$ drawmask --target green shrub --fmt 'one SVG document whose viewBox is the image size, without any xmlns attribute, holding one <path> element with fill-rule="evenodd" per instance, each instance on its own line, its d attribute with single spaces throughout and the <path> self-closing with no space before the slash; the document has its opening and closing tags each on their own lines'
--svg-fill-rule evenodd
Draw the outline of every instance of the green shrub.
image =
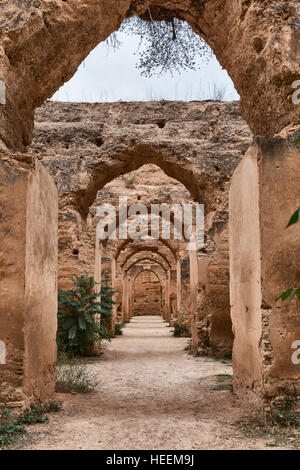
<svg viewBox="0 0 300 470">
<path fill-rule="evenodd" d="M 47 422 L 48 418 L 44 416 L 45 411 L 44 405 L 40 404 L 36 404 L 32 403 L 29 408 L 27 408 L 22 412 L 20 414 L 18 419 L 21 424 L 29 424 L 42 423 Z"/>
<path fill-rule="evenodd" d="M 12 443 L 13 439 L 17 437 L 18 434 L 25 433 L 25 429 L 23 425 L 18 422 L 18 417 L 14 417 L 10 411 L 6 409 L 0 409 L 0 449 L 6 448 Z"/>
<path fill-rule="evenodd" d="M 93 276 L 85 275 L 70 277 L 74 284 L 74 288 L 66 291 L 60 290 L 58 297 L 58 326 L 57 337 L 58 351 L 74 355 L 84 355 L 92 348 L 94 343 L 105 339 L 109 339 L 106 323 L 111 316 L 113 302 L 112 297 L 115 292 L 109 285 L 110 280 L 106 279 L 101 282 L 101 288 L 99 293 L 95 293 L 95 284 Z"/>
<path fill-rule="evenodd" d="M 18 417 L 18 422 L 21 424 L 26 424 L 43 423 L 49 419 L 43 415 L 46 413 L 53 412 L 57 412 L 61 410 L 61 404 L 54 401 L 51 401 L 46 404 L 36 403 L 31 403 L 30 406 L 20 413 Z"/>
</svg>

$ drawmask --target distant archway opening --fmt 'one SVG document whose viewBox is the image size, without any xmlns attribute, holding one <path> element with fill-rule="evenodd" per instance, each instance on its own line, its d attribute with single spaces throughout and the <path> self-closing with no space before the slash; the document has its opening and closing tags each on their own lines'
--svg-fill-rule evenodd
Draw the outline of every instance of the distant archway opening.
<svg viewBox="0 0 300 470">
<path fill-rule="evenodd" d="M 145 315 L 162 315 L 162 288 L 159 277 L 153 271 L 149 269 L 145 269 L 138 274 L 135 279 L 134 284 L 134 299 L 133 312 L 134 316 Z"/>
</svg>

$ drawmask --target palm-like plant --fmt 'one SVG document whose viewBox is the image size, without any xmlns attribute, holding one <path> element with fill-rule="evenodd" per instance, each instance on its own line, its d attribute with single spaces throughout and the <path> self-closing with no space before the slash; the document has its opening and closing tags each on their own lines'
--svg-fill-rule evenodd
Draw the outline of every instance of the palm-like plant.
<svg viewBox="0 0 300 470">
<path fill-rule="evenodd" d="M 95 287 L 97 284 L 92 276 L 86 274 L 79 276 L 72 276 L 70 278 L 74 284 L 74 288 L 66 291 L 60 290 L 58 296 L 58 322 L 57 341 L 59 350 L 78 355 L 82 355 L 89 351 L 95 343 L 104 339 L 111 339 L 107 331 L 106 323 L 112 314 L 113 296 L 115 292 L 109 284 L 110 279 L 104 279 L 101 283 L 100 293 L 95 292 Z"/>
</svg>

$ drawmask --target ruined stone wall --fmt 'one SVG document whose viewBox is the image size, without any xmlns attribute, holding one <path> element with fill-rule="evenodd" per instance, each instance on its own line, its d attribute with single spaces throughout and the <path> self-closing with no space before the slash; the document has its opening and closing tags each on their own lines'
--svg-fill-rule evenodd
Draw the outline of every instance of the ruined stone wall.
<svg viewBox="0 0 300 470">
<path fill-rule="evenodd" d="M 159 255 L 155 253 L 147 251 L 143 251 L 138 253 L 137 253 L 130 258 L 123 268 L 123 276 L 130 281 L 130 287 L 132 299 L 132 309 L 130 313 L 132 317 L 136 312 L 135 307 L 137 303 L 141 316 L 143 311 L 142 304 L 148 312 L 154 311 L 165 319 L 168 319 L 170 315 L 170 309 L 168 295 L 169 295 L 168 276 L 169 267 L 166 261 Z M 146 270 L 150 270 L 150 273 L 155 275 L 155 277 L 152 276 L 154 283 L 150 282 L 148 292 L 145 291 L 146 284 L 139 280 L 139 275 L 144 275 Z M 123 287 L 126 291 L 123 295 L 122 302 L 126 303 L 128 294 L 128 282 L 123 283 Z M 141 301 L 142 297 L 144 300 L 146 296 L 147 302 Z M 126 318 L 126 314 L 127 306 L 124 307 Z M 149 300 L 152 306 L 149 310 Z"/>
</svg>

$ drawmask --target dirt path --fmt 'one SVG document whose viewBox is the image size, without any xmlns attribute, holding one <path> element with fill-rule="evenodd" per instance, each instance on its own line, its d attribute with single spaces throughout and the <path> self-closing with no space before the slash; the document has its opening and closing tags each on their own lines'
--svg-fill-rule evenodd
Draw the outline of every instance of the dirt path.
<svg viewBox="0 0 300 470">
<path fill-rule="evenodd" d="M 50 423 L 30 427 L 23 449 L 196 449 L 265 449 L 265 441 L 245 437 L 234 423 L 241 417 L 242 413 L 238 400 L 229 390 L 211 390 L 220 386 L 216 374 L 232 374 L 231 366 L 209 358 L 189 356 L 184 349 L 187 342 L 187 338 L 174 338 L 159 316 L 135 317 L 124 329 L 124 335 L 112 340 L 103 357 L 88 366 L 99 375 L 99 384 L 96 391 L 87 395 L 58 395 L 57 399 L 64 400 L 63 409 L 59 414 L 50 414 Z"/>
</svg>

